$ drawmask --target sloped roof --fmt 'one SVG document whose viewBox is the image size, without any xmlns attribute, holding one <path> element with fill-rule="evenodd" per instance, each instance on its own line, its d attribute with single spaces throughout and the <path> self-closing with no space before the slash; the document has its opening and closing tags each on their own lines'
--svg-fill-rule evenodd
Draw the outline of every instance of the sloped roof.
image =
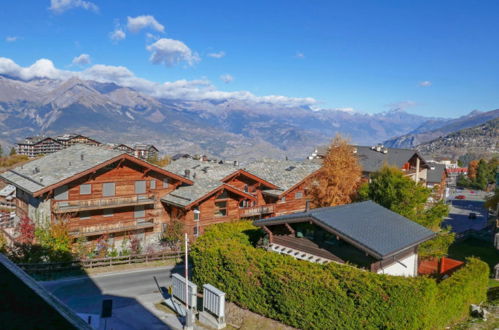
<svg viewBox="0 0 499 330">
<path fill-rule="evenodd" d="M 366 201 L 341 206 L 313 209 L 309 211 L 254 221 L 255 226 L 268 226 L 291 222 L 297 222 L 312 221 L 360 249 L 379 259 L 385 259 L 406 249 L 420 244 L 434 237 L 436 233 L 406 218 L 371 201 Z"/>
<path fill-rule="evenodd" d="M 381 169 L 381 168 L 385 163 L 391 166 L 401 168 L 416 154 L 423 160 L 422 167 L 426 164 L 423 157 L 419 154 L 417 150 L 411 149 L 389 148 L 383 148 L 388 152 L 384 153 L 373 149 L 369 146 L 353 146 L 357 151 L 356 153 L 363 171 L 366 172 L 375 172 Z M 316 147 L 317 155 L 325 156 L 328 150 L 327 146 Z"/>
<path fill-rule="evenodd" d="M 0 189 L 0 196 L 2 197 L 6 197 L 14 193 L 16 190 L 15 186 L 11 185 L 7 185 L 2 189 Z"/>
<path fill-rule="evenodd" d="M 178 205 L 184 207 L 201 198 L 210 192 L 220 187 L 225 184 L 221 180 L 240 168 L 230 164 L 221 164 L 210 162 L 205 162 L 188 158 L 180 158 L 163 168 L 183 177 L 187 169 L 189 172 L 189 177 L 194 183 L 193 185 L 180 187 L 161 198 L 162 202 Z"/>
<path fill-rule="evenodd" d="M 426 181 L 429 183 L 440 183 L 444 174 L 446 170 L 446 168 L 444 164 L 433 163 L 429 163 L 427 164 L 431 167 L 427 170 L 427 177 Z"/>
<path fill-rule="evenodd" d="M 8 171 L 1 174 L 0 177 L 28 192 L 33 193 L 73 176 L 123 154 L 122 151 L 111 150 L 83 144 L 77 144 L 73 146 L 45 156 Z"/>
<path fill-rule="evenodd" d="M 285 160 L 279 160 L 265 159 L 260 161 L 251 163 L 244 168 L 246 171 L 263 179 L 279 187 L 284 192 L 301 181 L 319 169 L 320 169 L 321 165 L 310 161 L 301 162 Z"/>
</svg>

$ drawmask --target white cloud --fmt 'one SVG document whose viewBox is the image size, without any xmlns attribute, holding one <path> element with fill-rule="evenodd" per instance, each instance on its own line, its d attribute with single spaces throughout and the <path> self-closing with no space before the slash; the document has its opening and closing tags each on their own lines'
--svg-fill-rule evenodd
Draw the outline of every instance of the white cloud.
<svg viewBox="0 0 499 330">
<path fill-rule="evenodd" d="M 187 46 L 183 42 L 176 40 L 164 38 L 158 40 L 154 43 L 145 48 L 152 53 L 150 59 L 151 62 L 155 64 L 163 64 L 167 66 L 172 66 L 177 64 L 181 62 L 186 62 L 190 66 L 191 66 L 200 61 L 199 56 L 195 53 Z"/>
<path fill-rule="evenodd" d="M 0 57 L 0 74 L 8 75 L 25 80 L 29 80 L 35 78 L 46 78 L 62 80 L 68 79 L 72 77 L 77 77 L 81 79 L 99 81 L 97 82 L 115 83 L 121 86 L 131 88 L 154 97 L 170 99 L 181 99 L 187 101 L 214 100 L 218 101 L 229 100 L 234 100 L 242 102 L 258 104 L 264 103 L 280 107 L 312 106 L 318 102 L 312 98 L 296 98 L 277 95 L 257 96 L 247 91 L 241 91 L 229 92 L 217 90 L 213 84 L 207 80 L 182 80 L 160 83 L 151 81 L 138 77 L 126 67 L 97 64 L 90 67 L 82 71 L 74 71 L 62 70 L 55 68 L 53 62 L 47 59 L 41 59 L 37 61 L 32 65 L 28 67 L 21 67 L 13 61 L 11 59 Z"/>
<path fill-rule="evenodd" d="M 136 33 L 145 28 L 150 28 L 156 31 L 160 32 L 164 32 L 164 26 L 157 21 L 152 15 L 140 15 L 142 16 L 132 17 L 127 17 L 127 27 L 131 32 Z"/>
<path fill-rule="evenodd" d="M 305 58 L 305 55 L 301 52 L 296 52 L 295 57 L 296 58 L 301 59 Z"/>
<path fill-rule="evenodd" d="M 6 42 L 14 42 L 18 40 L 20 38 L 16 36 L 7 36 L 5 39 Z"/>
<path fill-rule="evenodd" d="M 109 34 L 109 38 L 112 40 L 117 42 L 118 41 L 124 40 L 126 38 L 126 34 L 121 28 L 117 27 L 115 30 L 110 33 Z"/>
<path fill-rule="evenodd" d="M 96 12 L 99 10 L 98 6 L 91 2 L 82 0 L 51 0 L 51 5 L 48 9 L 57 14 L 60 14 L 68 10 L 76 8 L 81 8 L 86 10 L 90 10 Z"/>
<path fill-rule="evenodd" d="M 232 82 L 234 79 L 234 77 L 232 75 L 228 74 L 224 74 L 220 76 L 220 78 L 223 82 L 227 84 Z"/>
<path fill-rule="evenodd" d="M 216 52 L 207 54 L 208 57 L 219 59 L 225 57 L 226 53 L 223 51 L 218 51 L 220 52 Z"/>
<path fill-rule="evenodd" d="M 432 82 L 430 81 L 423 81 L 419 83 L 419 86 L 424 87 L 428 87 L 432 85 Z"/>
<path fill-rule="evenodd" d="M 73 58 L 72 63 L 73 65 L 77 65 L 81 66 L 90 64 L 91 62 L 91 60 L 90 55 L 86 54 L 82 54 L 78 56 Z"/>
</svg>

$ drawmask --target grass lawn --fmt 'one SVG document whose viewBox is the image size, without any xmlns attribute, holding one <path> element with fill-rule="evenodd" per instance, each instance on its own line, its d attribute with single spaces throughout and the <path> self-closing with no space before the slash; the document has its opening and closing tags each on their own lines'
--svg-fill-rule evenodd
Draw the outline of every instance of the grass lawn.
<svg viewBox="0 0 499 330">
<path fill-rule="evenodd" d="M 487 242 L 474 238 L 470 238 L 463 241 L 455 242 L 450 246 L 448 253 L 449 257 L 455 259 L 464 261 L 468 257 L 474 256 L 478 258 L 485 262 L 489 265 L 491 272 L 496 264 L 499 263 L 499 251 L 494 248 L 492 242 Z"/>
</svg>

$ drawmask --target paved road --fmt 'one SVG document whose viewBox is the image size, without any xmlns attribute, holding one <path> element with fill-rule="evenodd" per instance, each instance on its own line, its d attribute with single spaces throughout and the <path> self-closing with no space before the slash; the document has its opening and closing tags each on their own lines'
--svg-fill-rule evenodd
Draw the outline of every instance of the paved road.
<svg viewBox="0 0 499 330">
<path fill-rule="evenodd" d="M 487 226 L 487 221 L 488 211 L 483 207 L 484 199 L 488 194 L 482 191 L 478 191 L 466 189 L 460 190 L 453 191 L 447 200 L 450 207 L 449 217 L 443 221 L 443 226 L 451 225 L 453 232 L 460 233 L 470 229 L 475 230 L 481 230 Z M 477 217 L 476 219 L 469 219 L 469 214 L 472 212 L 476 213 Z M 455 199 L 459 195 L 464 195 L 466 199 Z"/>
<path fill-rule="evenodd" d="M 160 329 L 183 328 L 176 316 L 158 311 L 153 305 L 162 300 L 161 295 L 153 278 L 155 275 L 161 287 L 167 288 L 170 284 L 170 277 L 172 272 L 181 272 L 181 267 L 174 268 L 170 266 L 165 267 L 108 274 L 46 282 L 41 282 L 41 284 L 79 314 L 99 315 L 103 299 L 113 299 L 113 317 L 107 321 L 107 329 Z M 103 320 L 99 327 L 103 330 Z"/>
</svg>

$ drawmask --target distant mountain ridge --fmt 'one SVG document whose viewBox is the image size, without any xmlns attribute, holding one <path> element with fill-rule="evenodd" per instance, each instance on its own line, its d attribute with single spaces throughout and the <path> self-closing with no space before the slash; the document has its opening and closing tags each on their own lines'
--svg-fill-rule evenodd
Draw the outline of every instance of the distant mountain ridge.
<svg viewBox="0 0 499 330">
<path fill-rule="evenodd" d="M 80 79 L 75 77 L 65 80 L 39 78 L 26 81 L 0 75 L 0 143 L 13 144 L 24 137 L 42 134 L 51 135 L 75 132 L 91 136 L 103 142 L 142 143 L 154 144 L 163 152 L 171 154 L 179 152 L 203 153 L 221 158 L 247 160 L 265 157 L 278 158 L 303 158 L 317 145 L 328 143 L 337 132 L 350 138 L 353 143 L 369 145 L 416 130 L 426 123 L 433 122 L 445 125 L 449 120 L 415 115 L 399 110 L 385 112 L 373 115 L 335 109 L 315 111 L 307 106 L 286 107 L 264 102 L 257 103 L 238 99 L 209 100 L 160 99 L 114 83 L 107 83 Z"/>
<path fill-rule="evenodd" d="M 499 109 L 485 112 L 476 111 L 476 110 L 464 116 L 451 120 L 431 120 L 424 123 L 419 127 L 407 134 L 384 141 L 385 146 L 395 148 L 412 148 L 421 144 L 460 130 L 482 124 L 492 119 L 499 117 Z"/>
<path fill-rule="evenodd" d="M 499 118 L 495 118 L 484 123 L 473 127 L 462 129 L 431 141 L 418 145 L 417 148 L 420 152 L 431 157 L 440 156 L 455 158 L 467 154 L 472 154 L 478 157 L 490 157 L 499 153 Z"/>
</svg>

